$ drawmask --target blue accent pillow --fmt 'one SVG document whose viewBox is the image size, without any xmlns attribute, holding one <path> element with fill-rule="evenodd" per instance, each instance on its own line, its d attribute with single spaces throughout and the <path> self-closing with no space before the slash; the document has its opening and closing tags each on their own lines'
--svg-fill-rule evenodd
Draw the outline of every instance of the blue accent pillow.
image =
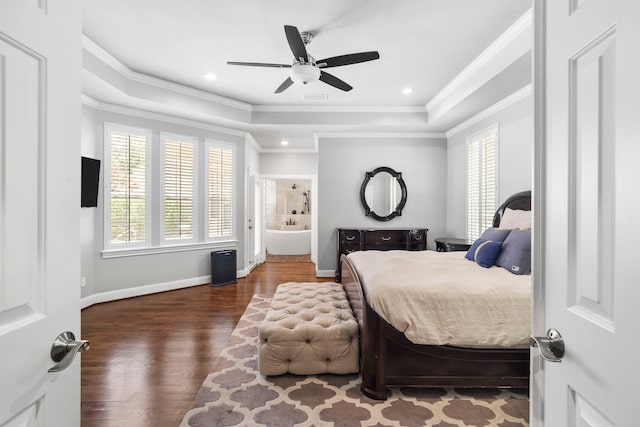
<svg viewBox="0 0 640 427">
<path fill-rule="evenodd" d="M 502 267 L 515 274 L 520 275 L 529 274 L 531 270 L 531 231 L 527 230 L 513 229 L 509 234 L 503 243 L 501 252 L 496 261 L 496 265 Z"/>
<path fill-rule="evenodd" d="M 477 239 L 472 245 L 465 255 L 465 258 L 475 262 L 479 265 L 485 268 L 488 268 L 494 265 L 497 258 L 501 252 L 502 244 L 503 243 L 494 241 L 481 239 Z"/>
<path fill-rule="evenodd" d="M 492 227 L 484 231 L 480 238 L 486 240 L 490 240 L 498 242 L 504 242 L 510 233 L 512 229 L 503 229 Z"/>
<path fill-rule="evenodd" d="M 465 258 L 471 261 L 475 261 L 475 252 L 478 246 L 482 243 L 486 241 L 485 239 L 479 238 L 472 244 L 468 250 L 465 255 Z"/>
</svg>

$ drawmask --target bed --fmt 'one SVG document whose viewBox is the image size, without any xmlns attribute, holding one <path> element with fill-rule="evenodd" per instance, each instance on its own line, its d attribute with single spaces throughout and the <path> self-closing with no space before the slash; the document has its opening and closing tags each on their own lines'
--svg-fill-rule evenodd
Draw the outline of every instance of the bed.
<svg viewBox="0 0 640 427">
<path fill-rule="evenodd" d="M 389 282 L 402 279 L 402 272 L 397 271 L 399 278 L 394 278 L 393 270 L 378 274 L 377 269 L 393 269 L 393 262 L 382 262 L 381 256 L 395 257 L 396 261 L 402 253 L 406 259 L 399 265 L 411 265 L 412 259 L 417 253 L 405 251 L 390 251 L 386 255 L 381 252 L 365 255 L 368 251 L 341 256 L 342 281 L 358 322 L 360 330 L 361 362 L 362 392 L 369 397 L 380 400 L 386 399 L 390 386 L 472 387 L 507 387 L 528 388 L 529 382 L 528 323 L 526 328 L 520 326 L 516 333 L 522 335 L 515 338 L 498 339 L 490 343 L 476 342 L 472 345 L 450 344 L 456 340 L 445 339 L 446 344 L 423 344 L 409 333 L 411 340 L 404 334 L 409 329 L 401 326 L 402 332 L 395 328 L 370 305 L 367 292 L 367 280 L 373 281 L 373 277 L 388 278 Z M 507 209 L 522 211 L 531 209 L 531 192 L 522 192 L 512 196 L 503 203 L 494 215 L 493 226 L 498 227 Z M 436 257 L 462 258 L 465 252 L 443 253 L 428 250 L 423 256 Z M 517 279 L 528 284 L 516 283 L 520 288 L 525 287 L 530 295 L 530 275 Z M 501 327 L 488 332 L 488 336 L 501 335 L 503 331 Z M 525 317 L 529 317 L 529 306 L 519 306 L 514 312 L 525 310 Z M 369 257 L 371 262 L 363 264 L 358 258 Z M 395 322 L 394 315 L 386 312 L 385 316 Z M 374 286 L 370 286 L 369 291 L 373 294 Z M 404 312 L 408 309 L 404 307 L 397 312 Z M 493 267 L 485 270 L 495 270 L 501 267 Z M 438 343 L 440 338 L 435 337 L 434 342 Z M 409 320 L 405 324 L 417 323 Z M 503 271 L 507 276 L 513 273 Z"/>
</svg>

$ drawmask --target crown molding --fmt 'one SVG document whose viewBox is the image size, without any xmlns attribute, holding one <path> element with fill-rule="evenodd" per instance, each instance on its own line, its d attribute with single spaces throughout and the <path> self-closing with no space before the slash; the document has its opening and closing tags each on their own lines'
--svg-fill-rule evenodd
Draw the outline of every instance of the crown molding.
<svg viewBox="0 0 640 427">
<path fill-rule="evenodd" d="M 516 22 L 503 33 L 486 49 L 479 55 L 459 74 L 444 87 L 424 108 L 428 111 L 432 111 L 449 100 L 459 92 L 465 91 L 465 86 L 467 86 L 482 73 L 483 68 L 488 66 L 501 54 L 509 49 L 511 45 L 517 43 L 519 38 L 526 36 L 526 33 L 531 31 L 532 25 L 532 12 L 530 8 L 526 13 L 521 16 Z"/>
<path fill-rule="evenodd" d="M 315 133 L 316 141 L 320 138 L 328 139 L 335 138 L 415 138 L 435 139 L 442 138 L 447 138 L 445 133 L 410 132 L 319 132 Z"/>
<path fill-rule="evenodd" d="M 126 66 L 92 40 L 82 33 L 81 45 L 83 50 L 86 50 L 99 59 L 104 63 L 127 78 L 132 78 L 133 71 Z"/>
<path fill-rule="evenodd" d="M 100 109 L 101 105 L 105 105 L 104 104 L 99 102 L 93 98 L 83 94 L 81 96 L 81 103 L 84 105 L 91 107 L 95 109 Z"/>
<path fill-rule="evenodd" d="M 425 107 L 421 106 L 338 106 L 314 105 L 316 106 L 304 105 L 299 106 L 291 105 L 255 105 L 252 109 L 253 112 L 325 112 L 329 113 L 334 112 L 372 113 L 425 113 Z"/>
<path fill-rule="evenodd" d="M 459 124 L 445 133 L 446 137 L 449 138 L 492 115 L 531 95 L 532 93 L 532 84 L 530 84 L 506 97 L 489 107 L 473 116 L 467 120 Z"/>
<path fill-rule="evenodd" d="M 166 122 L 206 130 L 247 138 L 248 132 L 220 126 L 184 118 L 162 113 L 153 112 L 136 108 L 101 102 L 83 94 L 80 101 L 85 105 L 101 111 L 109 112 L 127 115 L 153 120 Z"/>
<path fill-rule="evenodd" d="M 151 86 L 171 91 L 211 102 L 246 111 L 252 111 L 252 105 L 239 101 L 217 95 L 204 91 L 137 72 L 132 70 L 86 36 L 82 34 L 82 48 L 96 57 L 105 64 L 122 75 L 126 79 Z"/>
<path fill-rule="evenodd" d="M 317 149 L 311 148 L 306 149 L 304 148 L 295 149 L 295 148 L 290 149 L 282 148 L 263 148 L 260 153 L 271 154 L 293 154 L 291 153 L 300 154 L 313 154 L 317 153 Z"/>
</svg>

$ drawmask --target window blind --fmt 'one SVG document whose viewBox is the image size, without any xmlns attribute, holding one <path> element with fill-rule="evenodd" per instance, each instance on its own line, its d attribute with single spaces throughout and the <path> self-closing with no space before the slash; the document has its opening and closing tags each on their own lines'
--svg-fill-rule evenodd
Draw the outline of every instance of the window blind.
<svg viewBox="0 0 640 427">
<path fill-rule="evenodd" d="M 144 242 L 147 238 L 146 233 L 147 207 L 146 202 L 147 180 L 146 157 L 148 140 L 146 135 L 109 131 L 110 155 L 110 243 Z"/>
<path fill-rule="evenodd" d="M 207 148 L 207 164 L 208 168 L 207 175 L 207 194 L 208 198 L 207 209 L 207 228 L 208 238 L 213 239 L 219 239 L 233 237 L 233 185 L 234 163 L 234 152 L 232 148 L 227 146 L 210 143 Z"/>
<path fill-rule="evenodd" d="M 164 240 L 189 240 L 194 239 L 195 215 L 194 203 L 195 191 L 195 141 L 182 141 L 164 137 L 163 141 L 164 151 L 163 177 L 164 181 L 163 191 L 164 207 Z"/>
<path fill-rule="evenodd" d="M 155 140 L 151 130 L 114 123 L 105 122 L 104 143 L 105 153 L 104 206 L 104 251 L 111 257 L 131 250 L 140 253 L 162 246 L 164 250 L 177 244 L 181 247 L 235 239 L 235 144 L 205 139 L 203 148 L 198 137 L 159 131 L 159 140 Z"/>
<path fill-rule="evenodd" d="M 475 240 L 488 228 L 492 226 L 492 220 L 497 204 L 497 149 L 498 129 L 496 125 L 467 139 L 467 240 Z"/>
</svg>

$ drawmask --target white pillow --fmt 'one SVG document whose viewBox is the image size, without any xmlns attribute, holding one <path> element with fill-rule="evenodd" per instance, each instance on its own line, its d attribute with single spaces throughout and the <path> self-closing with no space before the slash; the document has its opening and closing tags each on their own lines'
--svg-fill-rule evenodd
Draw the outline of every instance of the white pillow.
<svg viewBox="0 0 640 427">
<path fill-rule="evenodd" d="M 499 227 L 501 229 L 514 229 L 531 230 L 531 211 L 523 210 L 514 210 L 507 207 L 503 214 Z"/>
</svg>

